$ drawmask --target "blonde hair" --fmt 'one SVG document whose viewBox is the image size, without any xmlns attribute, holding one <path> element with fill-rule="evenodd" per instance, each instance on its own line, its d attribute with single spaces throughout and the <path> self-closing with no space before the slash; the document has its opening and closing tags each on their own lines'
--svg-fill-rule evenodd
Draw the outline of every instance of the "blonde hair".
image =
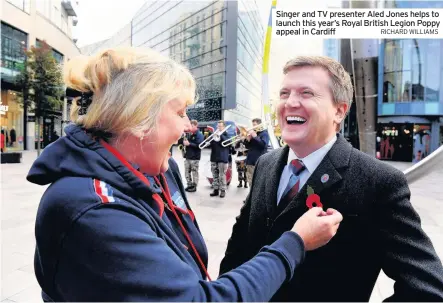
<svg viewBox="0 0 443 303">
<path fill-rule="evenodd" d="M 331 80 L 330 84 L 335 104 L 346 103 L 348 106 L 348 112 L 349 112 L 353 99 L 353 87 L 351 79 L 349 75 L 340 63 L 331 58 L 322 56 L 299 56 L 288 61 L 283 68 L 283 73 L 286 74 L 292 69 L 298 67 L 310 66 L 313 67 L 320 67 L 327 71 Z"/>
<path fill-rule="evenodd" d="M 88 129 L 98 130 L 116 135 L 129 132 L 142 137 L 147 130 L 153 130 L 157 125 L 157 118 L 163 106 L 169 101 L 176 98 L 185 99 L 188 105 L 194 103 L 196 87 L 195 80 L 189 71 L 182 65 L 170 59 L 151 49 L 130 48 L 115 48 L 102 51 L 96 55 L 88 57 L 80 57 L 72 59 L 65 67 L 65 82 L 67 86 L 81 92 L 93 92 L 92 102 L 85 115 L 79 115 L 79 107 L 73 102 L 70 115 L 71 121 Z"/>
</svg>

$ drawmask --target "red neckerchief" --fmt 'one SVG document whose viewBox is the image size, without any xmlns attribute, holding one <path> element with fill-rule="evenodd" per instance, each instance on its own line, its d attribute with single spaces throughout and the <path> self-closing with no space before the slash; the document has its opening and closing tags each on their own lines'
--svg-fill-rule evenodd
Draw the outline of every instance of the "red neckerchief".
<svg viewBox="0 0 443 303">
<path fill-rule="evenodd" d="M 199 264 L 203 270 L 209 281 L 212 281 L 203 262 L 188 233 L 176 211 L 176 207 L 172 200 L 169 189 L 166 179 L 163 174 L 161 174 L 162 182 L 156 177 L 154 177 L 156 182 L 160 187 L 170 209 L 180 226 L 183 232 L 185 237 L 189 243 L 193 251 L 197 258 Z M 151 187 L 149 180 L 141 173 L 132 166 L 119 152 L 106 142 L 103 139 L 99 142 L 120 161 L 144 183 L 148 186 Z M 159 194 L 153 192 L 152 197 L 160 206 L 160 218 L 164 211 L 164 206 L 163 201 Z"/>
</svg>

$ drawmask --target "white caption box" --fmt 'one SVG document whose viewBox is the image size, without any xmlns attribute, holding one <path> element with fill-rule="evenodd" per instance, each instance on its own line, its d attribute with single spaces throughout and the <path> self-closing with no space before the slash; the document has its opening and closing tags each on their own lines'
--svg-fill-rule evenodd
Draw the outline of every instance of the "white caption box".
<svg viewBox="0 0 443 303">
<path fill-rule="evenodd" d="M 346 39 L 360 39 L 364 38 L 383 39 L 421 38 L 426 39 L 434 39 L 443 38 L 443 9 L 337 9 L 289 11 L 276 8 L 273 12 L 272 23 L 272 28 L 273 38 L 279 39 L 304 38 L 331 39 L 329 38 Z"/>
</svg>

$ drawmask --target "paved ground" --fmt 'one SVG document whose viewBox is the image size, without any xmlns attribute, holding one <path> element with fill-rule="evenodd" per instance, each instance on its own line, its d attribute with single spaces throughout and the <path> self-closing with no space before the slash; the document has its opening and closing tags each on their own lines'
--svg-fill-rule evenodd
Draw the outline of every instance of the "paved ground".
<svg viewBox="0 0 443 303">
<path fill-rule="evenodd" d="M 34 236 L 34 226 L 36 211 L 41 196 L 45 188 L 28 183 L 25 178 L 31 164 L 36 156 L 36 152 L 24 152 L 22 164 L 4 164 L 0 165 L 1 207 L 1 284 L 0 302 L 11 302 L 40 301 L 40 289 L 34 276 L 33 267 L 33 258 L 35 241 Z M 209 271 L 212 277 L 216 277 L 218 273 L 218 267 L 223 255 L 234 222 L 247 192 L 245 188 L 237 189 L 235 180 L 230 187 L 225 199 L 208 197 L 211 190 L 205 177 L 209 172 L 208 162 L 209 154 L 205 151 L 200 168 L 201 182 L 197 193 L 190 194 L 189 199 L 198 220 L 210 252 Z M 443 185 L 443 170 L 440 166 L 437 170 L 411 186 L 412 194 L 412 202 L 421 216 L 424 229 L 432 239 L 438 253 L 443 259 Z M 391 280 L 382 274 L 374 290 L 371 301 L 377 302 L 393 293 Z M 174 156 L 183 170 L 183 162 L 180 154 L 174 150 Z M 403 171 L 411 164 L 399 163 L 391 163 Z M 234 171 L 234 181 L 236 176 Z"/>
</svg>

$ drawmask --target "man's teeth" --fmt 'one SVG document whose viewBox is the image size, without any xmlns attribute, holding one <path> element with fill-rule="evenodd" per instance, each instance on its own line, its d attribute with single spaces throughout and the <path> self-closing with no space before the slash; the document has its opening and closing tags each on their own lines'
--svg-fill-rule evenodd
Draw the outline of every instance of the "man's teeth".
<svg viewBox="0 0 443 303">
<path fill-rule="evenodd" d="M 286 118 L 288 122 L 306 122 L 306 119 L 305 119 L 301 117 L 295 116 L 291 116 Z"/>
</svg>

